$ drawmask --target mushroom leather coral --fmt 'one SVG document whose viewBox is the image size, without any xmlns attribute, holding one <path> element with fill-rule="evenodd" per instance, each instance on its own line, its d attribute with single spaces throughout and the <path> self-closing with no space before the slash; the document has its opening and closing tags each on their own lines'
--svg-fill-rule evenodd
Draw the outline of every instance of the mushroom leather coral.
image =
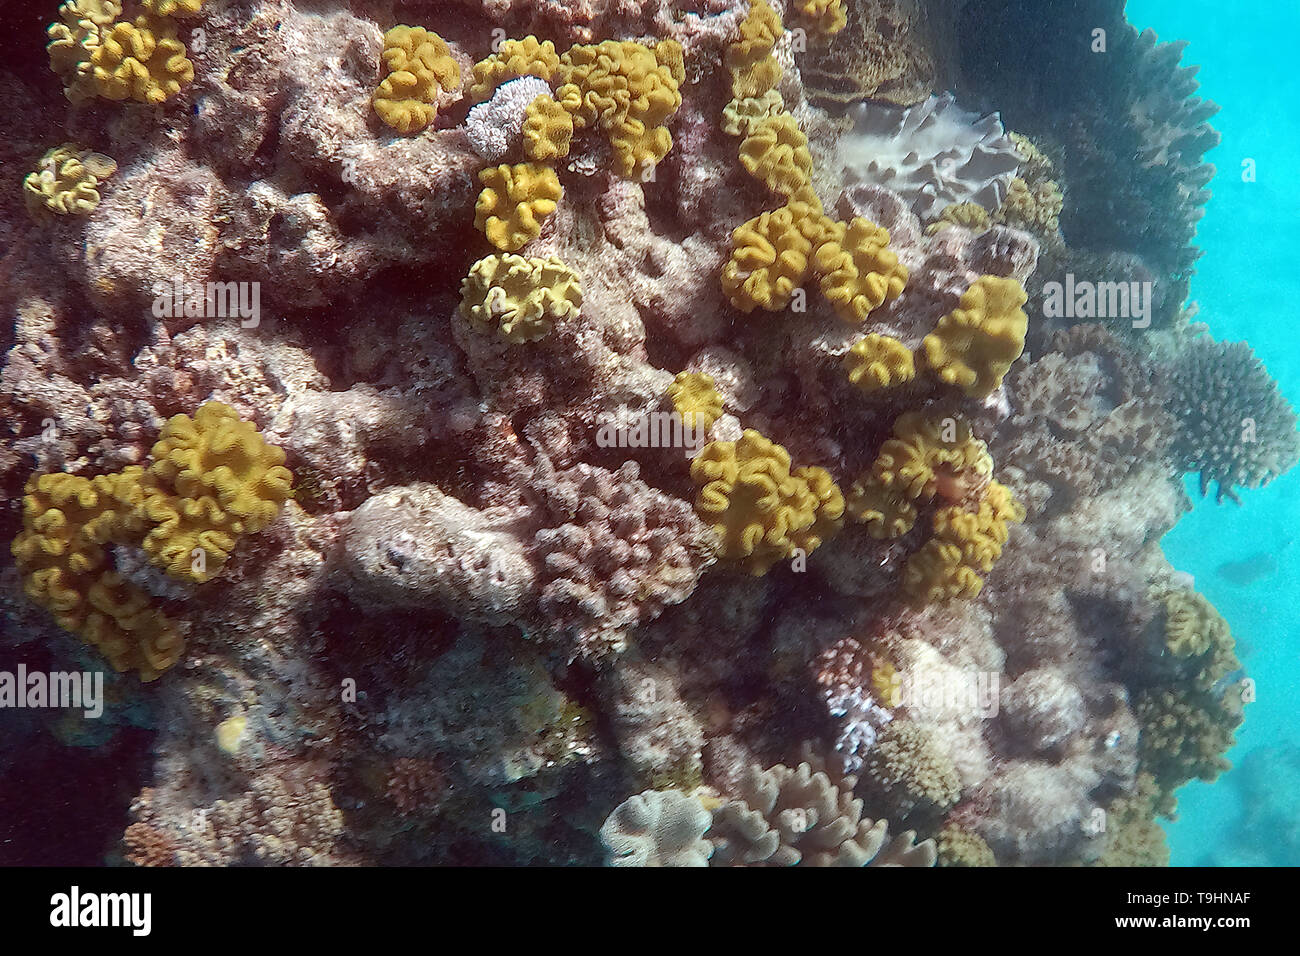
<svg viewBox="0 0 1300 956">
<path fill-rule="evenodd" d="M 921 353 L 927 366 L 945 383 L 961 387 L 970 397 L 985 397 L 997 389 L 1011 365 L 1023 352 L 1028 320 L 1023 308 L 1027 297 L 1017 280 L 986 275 L 976 280 L 961 298 L 959 307 L 941 318 L 935 330 L 923 339 Z"/>
<path fill-rule="evenodd" d="M 386 124 L 404 134 L 417 132 L 432 124 L 436 114 L 436 98 L 441 90 L 452 91 L 461 85 L 460 71 L 445 41 L 437 34 L 423 28 L 398 25 L 386 32 L 381 56 L 385 74 L 372 98 L 375 111 Z"/>
<path fill-rule="evenodd" d="M 753 124 L 740 146 L 739 157 L 742 166 L 771 190 L 783 196 L 791 196 L 808 185 L 812 166 L 812 160 L 806 137 L 792 116 L 786 112 L 762 118 Z"/>
<path fill-rule="evenodd" d="M 473 68 L 473 81 L 469 88 L 469 95 L 476 103 L 486 100 L 498 86 L 510 80 L 525 76 L 534 76 L 550 82 L 560 67 L 560 58 L 551 40 L 538 41 L 536 37 L 531 35 L 518 40 L 508 39 L 503 41 L 492 55 L 476 63 Z"/>
<path fill-rule="evenodd" d="M 776 563 L 792 556 L 797 548 L 808 555 L 840 527 L 844 508 L 843 496 L 823 468 L 805 467 L 791 471 L 788 451 L 753 430 L 746 430 L 737 442 L 717 441 L 709 443 L 691 463 L 691 477 L 699 487 L 695 511 L 719 534 L 721 555 L 756 575 L 763 575 Z"/>
<path fill-rule="evenodd" d="M 490 242 L 499 249 L 514 252 L 540 235 L 542 219 L 554 212 L 562 191 L 558 177 L 553 169 L 538 164 L 527 163 L 486 168 L 478 174 L 483 187 L 476 204 L 475 227 L 483 231 Z"/>
<path fill-rule="evenodd" d="M 541 162 L 561 158 L 568 155 L 574 130 L 571 114 L 551 96 L 543 95 L 534 99 L 527 108 L 522 132 L 525 155 L 532 161 Z"/>
<path fill-rule="evenodd" d="M 899 262 L 896 254 L 888 248 L 889 232 L 865 219 L 857 218 L 848 223 L 834 223 L 830 238 L 816 250 L 815 267 L 821 275 L 821 290 L 842 319 L 853 324 L 861 324 L 870 312 L 884 303 L 901 295 L 908 278 L 908 271 Z"/>
<path fill-rule="evenodd" d="M 669 394 L 675 410 L 686 427 L 699 429 L 700 435 L 707 431 L 722 414 L 723 401 L 714 387 L 714 379 L 707 374 L 683 372 L 677 375 L 669 387 Z"/>
<path fill-rule="evenodd" d="M 849 381 L 862 391 L 869 393 L 899 385 L 915 379 L 914 354 L 898 339 L 886 335 L 870 334 L 854 344 L 845 358 Z"/>
<path fill-rule="evenodd" d="M 557 257 L 529 258 L 511 254 L 487 256 L 474 264 L 462 284 L 461 313 L 478 329 L 497 333 L 505 340 L 516 344 L 539 339 L 548 333 L 555 319 L 578 316 L 582 302 L 580 278 Z"/>
<path fill-rule="evenodd" d="M 177 38 L 175 27 L 169 22 L 137 17 L 134 23 L 117 22 L 99 38 L 99 44 L 90 57 L 92 84 L 99 97 L 114 100 L 131 99 L 156 106 L 175 95 L 194 78 L 193 64 L 187 59 L 185 45 Z"/>
</svg>

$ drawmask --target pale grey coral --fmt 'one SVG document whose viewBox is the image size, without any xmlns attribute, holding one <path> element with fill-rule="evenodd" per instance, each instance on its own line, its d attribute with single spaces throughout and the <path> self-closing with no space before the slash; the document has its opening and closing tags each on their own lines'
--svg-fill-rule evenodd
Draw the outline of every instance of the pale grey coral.
<svg viewBox="0 0 1300 956">
<path fill-rule="evenodd" d="M 615 809 L 601 827 L 600 837 L 608 852 L 607 863 L 611 866 L 682 867 L 703 867 L 708 865 L 713 846 L 702 837 L 711 824 L 711 816 L 698 799 L 675 790 L 645 792 L 631 797 Z"/>
<path fill-rule="evenodd" d="M 996 113 L 982 117 L 959 108 L 952 93 L 945 93 L 903 110 L 865 101 L 852 108 L 854 126 L 841 140 L 835 162 L 848 182 L 871 182 L 900 192 L 921 219 L 936 219 L 949 203 L 974 202 L 991 212 L 1000 206 L 1022 160 Z"/>
<path fill-rule="evenodd" d="M 1001 705 L 1002 718 L 1018 741 L 1023 741 L 1031 750 L 1042 751 L 1058 746 L 1083 729 L 1087 714 L 1081 691 L 1056 667 L 1042 667 L 1025 672 L 1003 689 Z"/>
<path fill-rule="evenodd" d="M 375 494 L 350 514 L 341 564 L 355 585 L 357 598 L 384 607 L 424 607 L 431 601 L 469 619 L 505 623 L 524 612 L 533 596 L 536 576 L 526 550 L 516 533 L 516 517 L 499 509 L 487 513 L 468 506 L 429 483 L 418 483 Z"/>
<path fill-rule="evenodd" d="M 838 785 L 823 771 L 814 771 L 806 762 L 793 769 L 779 764 L 765 771 L 752 766 L 740 782 L 738 797 L 726 801 L 714 811 L 713 825 L 707 836 L 714 847 L 711 865 L 817 866 L 934 865 L 934 847 L 931 841 L 912 847 L 913 833 L 905 833 L 887 845 L 887 822 L 864 819 L 862 800 L 852 797 L 853 777 L 846 778 Z"/>
<path fill-rule="evenodd" d="M 482 159 L 494 163 L 501 162 L 520 148 L 527 107 L 539 96 L 551 96 L 551 86 L 539 77 L 525 76 L 504 83 L 495 90 L 491 99 L 472 108 L 466 121 L 466 130 L 471 146 Z"/>
</svg>

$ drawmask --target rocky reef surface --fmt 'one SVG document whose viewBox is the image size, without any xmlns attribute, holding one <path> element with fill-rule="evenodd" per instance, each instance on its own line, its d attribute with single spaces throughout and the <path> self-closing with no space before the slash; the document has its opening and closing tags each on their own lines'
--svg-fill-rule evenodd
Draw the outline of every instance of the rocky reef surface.
<svg viewBox="0 0 1300 956">
<path fill-rule="evenodd" d="M 379 0 L 50 0 L 6 70 L 0 201 L 0 488 L 0 671 L 106 671 L 103 716 L 51 709 L 2 712 L 0 818 L 26 820 L 21 787 L 30 758 L 83 763 L 100 788 L 89 847 L 0 840 L 0 858 L 137 864 L 1160 865 L 1177 787 L 1217 775 L 1252 692 L 1225 621 L 1164 558 L 1157 542 L 1187 508 L 1184 473 L 1234 500 L 1297 463 L 1296 417 L 1247 344 L 1211 342 L 1185 300 L 1215 135 L 1180 48 L 1125 24 L 1122 0 L 1044 4 L 1031 22 L 1004 0 L 738 0 L 434 3 Z"/>
</svg>

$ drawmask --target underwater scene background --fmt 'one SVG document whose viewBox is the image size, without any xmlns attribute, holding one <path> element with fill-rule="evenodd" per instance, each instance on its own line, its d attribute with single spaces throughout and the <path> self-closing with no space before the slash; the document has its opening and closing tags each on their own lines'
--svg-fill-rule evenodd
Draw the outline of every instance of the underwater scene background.
<svg viewBox="0 0 1300 956">
<path fill-rule="evenodd" d="M 29 865 L 1244 866 L 1300 864 L 1297 608 L 1300 356 L 1289 309 L 1300 291 L 1294 4 L 1092 0 L 35 0 L 13 5 L 17 42 L 0 99 L 0 617 L 0 863 Z"/>
<path fill-rule="evenodd" d="M 1191 60 L 1201 65 L 1202 92 L 1223 108 L 1214 121 L 1223 142 L 1207 156 L 1221 170 L 1212 183 L 1214 195 L 1198 228 L 1198 242 L 1206 251 L 1191 282 L 1191 297 L 1202 305 L 1200 316 L 1218 339 L 1248 341 L 1289 396 L 1300 394 L 1300 345 L 1284 317 L 1286 306 L 1300 291 L 1300 273 L 1288 264 L 1300 243 L 1300 197 L 1284 185 L 1299 171 L 1300 127 L 1285 118 L 1298 84 L 1286 67 L 1288 39 L 1300 33 L 1300 7 L 1265 3 L 1237 8 L 1234 16 L 1220 16 L 1207 4 L 1185 4 L 1155 0 L 1130 0 L 1127 13 L 1133 23 L 1188 40 Z M 1300 760 L 1294 702 L 1300 691 L 1300 661 L 1293 629 L 1300 592 L 1300 556 L 1293 531 L 1300 502 L 1300 477 L 1292 471 L 1254 494 L 1245 508 L 1218 508 L 1201 501 L 1162 541 L 1171 562 L 1195 576 L 1198 588 L 1218 607 L 1238 635 L 1239 654 L 1260 683 L 1260 695 L 1228 756 L 1235 765 L 1219 787 L 1192 782 L 1180 794 L 1179 821 L 1170 827 L 1173 865 L 1300 865 L 1300 805 L 1297 800 Z M 1268 172 L 1249 183 L 1241 178 L 1242 161 L 1249 158 Z"/>
</svg>

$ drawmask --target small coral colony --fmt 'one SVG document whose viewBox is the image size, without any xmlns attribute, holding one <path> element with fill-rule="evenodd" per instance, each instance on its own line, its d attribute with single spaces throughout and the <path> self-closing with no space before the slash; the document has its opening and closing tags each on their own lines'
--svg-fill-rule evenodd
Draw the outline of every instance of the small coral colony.
<svg viewBox="0 0 1300 956">
<path fill-rule="evenodd" d="M 1235 499 L 1296 463 L 1295 416 L 1249 348 L 1205 339 L 1176 294 L 1187 231 L 1142 261 L 1069 245 L 1062 223 L 1094 187 L 1047 124 L 1009 134 L 997 114 L 968 113 L 935 81 L 937 60 L 908 4 L 879 0 L 755 0 L 669 17 L 654 2 L 609 39 L 570 20 L 515 40 L 482 28 L 382 25 L 354 14 L 198 0 L 66 0 L 49 29 L 48 59 L 76 110 L 130 100 L 233 184 L 218 216 L 225 250 L 263 249 L 266 284 L 325 243 L 341 285 L 314 305 L 356 297 L 414 265 L 464 277 L 458 289 L 431 288 L 393 347 L 364 347 L 358 325 L 328 364 L 287 320 L 256 325 L 152 318 L 122 383 L 159 369 L 192 387 L 151 385 L 130 402 L 87 391 L 139 450 L 116 458 L 75 435 L 57 460 L 34 451 L 32 422 L 67 418 L 63 400 L 17 395 L 18 361 L 56 378 L 20 337 L 4 367 L 14 446 L 3 476 L 25 481 L 11 583 L 122 675 L 122 700 L 160 694 L 179 718 L 123 842 L 132 863 L 603 862 L 619 865 L 861 865 L 1161 864 L 1177 786 L 1220 773 L 1249 688 L 1224 619 L 1167 563 L 1155 543 L 1186 508 L 1183 472 Z M 47 150 L 21 185 L 29 214 L 47 229 L 123 230 L 161 169 L 69 142 Z M 1206 116 L 1174 55 L 1119 23 L 1112 43 L 1153 87 L 1116 92 L 1143 104 L 1148 141 L 1208 145 Z M 278 181 L 186 127 L 243 96 L 279 135 L 248 151 L 285 173 Z M 1145 301 L 1156 328 L 1043 306 L 1065 269 Z M 311 61 L 294 90 L 322 76 L 315 124 L 286 95 L 257 99 L 258 75 L 296 49 Z M 145 271 L 86 266 L 86 311 L 148 300 Z M 212 777 L 220 800 L 178 781 L 177 753 L 241 770 Z M 384 635 L 401 634 L 401 674 L 334 649 L 342 631 L 382 659 Z M 1206 196 L 1187 188 L 1151 215 L 1194 224 Z M 1190 147 L 1148 177 L 1208 178 Z M 664 419 L 702 439 L 685 453 L 648 424 Z M 369 679 L 370 719 L 336 688 Z M 511 827 L 480 834 L 481 807 L 505 808 Z M 340 197 L 370 190 L 369 225 Z M 188 281 L 220 280 L 218 251 Z M 276 208 L 261 221 L 236 211 L 242 203 Z M 208 835 L 182 821 L 213 808 Z"/>
</svg>

